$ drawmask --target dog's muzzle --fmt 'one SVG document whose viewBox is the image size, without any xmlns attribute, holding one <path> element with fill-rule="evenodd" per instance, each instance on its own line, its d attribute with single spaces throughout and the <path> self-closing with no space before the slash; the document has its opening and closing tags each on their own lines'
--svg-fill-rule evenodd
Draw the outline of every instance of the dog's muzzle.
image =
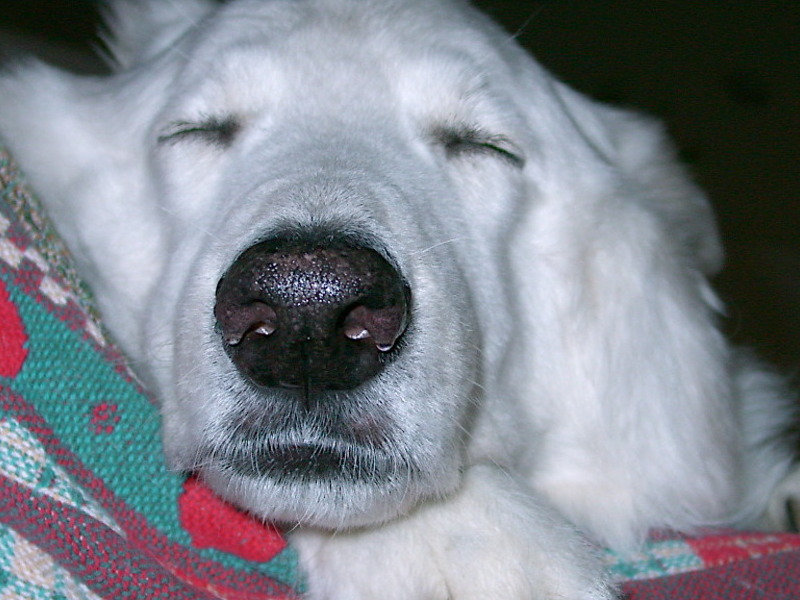
<svg viewBox="0 0 800 600">
<path fill-rule="evenodd" d="M 353 389 L 378 374 L 398 350 L 398 342 L 408 326 L 410 291 L 398 271 L 377 251 L 346 239 L 319 236 L 312 238 L 286 236 L 268 239 L 245 250 L 232 264 L 219 282 L 216 294 L 215 315 L 226 351 L 241 374 L 258 387 L 296 390 L 306 405 L 316 392 Z"/>
</svg>

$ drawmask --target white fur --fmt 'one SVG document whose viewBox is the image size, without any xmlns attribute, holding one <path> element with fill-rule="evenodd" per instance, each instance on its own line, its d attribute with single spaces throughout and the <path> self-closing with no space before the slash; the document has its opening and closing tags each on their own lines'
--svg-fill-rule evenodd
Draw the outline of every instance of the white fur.
<svg viewBox="0 0 800 600">
<path fill-rule="evenodd" d="M 639 542 L 654 526 L 687 530 L 706 524 L 761 525 L 774 488 L 788 475 L 770 504 L 772 522 L 784 522 L 784 500 L 800 493 L 789 437 L 780 434 L 795 416 L 782 382 L 726 343 L 714 324 L 720 305 L 705 279 L 722 263 L 720 246 L 707 202 L 676 162 L 658 125 L 643 117 L 592 103 L 556 81 L 485 18 L 455 0 L 235 0 L 220 7 L 206 0 L 122 1 L 111 9 L 113 75 L 82 79 L 39 64 L 26 64 L 0 78 L 0 131 L 28 173 L 95 292 L 106 322 L 158 393 L 163 407 L 165 451 L 173 468 L 198 470 L 221 495 L 265 518 L 297 523 L 294 535 L 314 599 L 612 598 L 586 539 L 623 548 Z M 285 227 L 323 224 L 368 238 L 395 261 L 413 290 L 414 312 L 406 349 L 379 376 L 341 397 L 352 409 L 353 423 L 367 417 L 378 422 L 397 471 L 384 481 L 257 479 L 229 473 L 214 461 L 230 451 L 241 419 L 257 419 L 274 436 L 313 443 L 325 434 L 314 420 L 282 428 L 282 410 L 269 394 L 244 382 L 222 349 L 212 310 L 217 280 L 242 250 Z M 241 128 L 230 146 L 192 134 L 165 139 L 185 124 L 209 119 L 235 117 Z M 473 146 L 448 155 L 436 133 L 443 128 L 477 130 L 504 152 Z"/>
</svg>

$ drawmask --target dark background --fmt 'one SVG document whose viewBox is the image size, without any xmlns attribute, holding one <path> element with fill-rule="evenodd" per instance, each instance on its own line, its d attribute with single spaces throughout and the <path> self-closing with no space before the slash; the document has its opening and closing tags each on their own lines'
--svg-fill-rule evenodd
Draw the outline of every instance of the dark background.
<svg viewBox="0 0 800 600">
<path fill-rule="evenodd" d="M 597 98 L 640 109 L 664 120 L 698 181 L 709 193 L 719 218 L 728 255 L 727 267 L 714 283 L 730 310 L 726 326 L 736 340 L 753 346 L 792 375 L 800 366 L 800 171 L 797 160 L 800 148 L 800 3 L 750 0 L 737 2 L 703 1 L 617 2 L 577 0 L 530 2 L 508 0 L 479 0 L 477 4 L 496 18 L 561 79 Z M 53 60 L 88 70 L 98 68 L 89 54 L 98 20 L 94 3 L 89 0 L 1 0 L 0 5 L 0 48 L 32 47 Z"/>
</svg>

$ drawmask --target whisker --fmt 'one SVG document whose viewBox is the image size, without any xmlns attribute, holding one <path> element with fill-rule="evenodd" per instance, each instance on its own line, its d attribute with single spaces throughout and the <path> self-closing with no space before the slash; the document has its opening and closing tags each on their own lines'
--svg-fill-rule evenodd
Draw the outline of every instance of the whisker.
<svg viewBox="0 0 800 600">
<path fill-rule="evenodd" d="M 441 247 L 451 244 L 457 243 L 466 239 L 466 237 L 456 237 L 458 238 L 453 238 L 439 242 L 423 249 L 410 254 L 416 256 L 426 254 Z"/>
</svg>

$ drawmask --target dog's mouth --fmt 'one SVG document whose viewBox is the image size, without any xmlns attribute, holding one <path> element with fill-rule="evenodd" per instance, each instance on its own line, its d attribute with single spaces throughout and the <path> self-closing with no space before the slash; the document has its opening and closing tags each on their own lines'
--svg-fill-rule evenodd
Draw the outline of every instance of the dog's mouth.
<svg viewBox="0 0 800 600">
<path fill-rule="evenodd" d="M 378 482 L 387 478 L 397 469 L 396 461 L 392 459 L 384 452 L 377 448 L 353 444 L 303 443 L 251 443 L 243 444 L 222 457 L 217 455 L 216 462 L 231 474 L 255 479 L 268 478 L 277 480 L 314 481 L 337 479 L 341 480 Z"/>
</svg>

